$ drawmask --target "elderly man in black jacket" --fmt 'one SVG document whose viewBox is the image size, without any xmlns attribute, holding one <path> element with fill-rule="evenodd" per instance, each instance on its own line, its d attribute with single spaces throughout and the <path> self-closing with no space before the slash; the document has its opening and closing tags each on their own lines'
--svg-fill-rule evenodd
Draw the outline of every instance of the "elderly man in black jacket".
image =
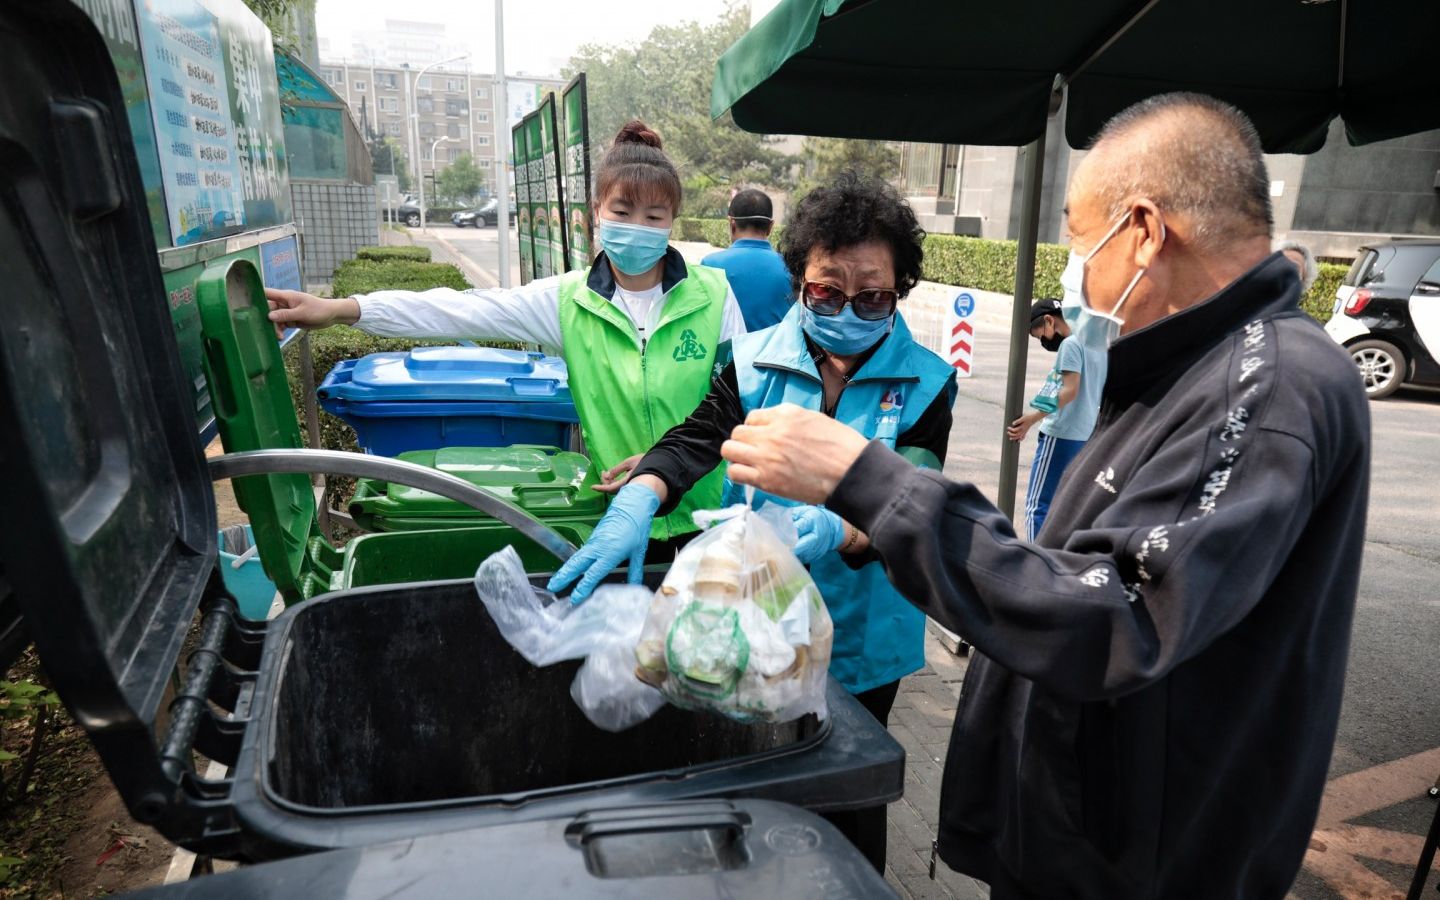
<svg viewBox="0 0 1440 900">
<path fill-rule="evenodd" d="M 1168 95 L 1143 102 L 1113 119 L 1075 173 L 1067 198 L 1072 260 L 1064 279 L 1081 340 L 1109 348 L 1109 372 L 1097 431 L 1065 476 L 1043 531 L 1029 544 L 974 486 L 924 471 L 823 417 L 784 407 L 754 412 L 725 447 L 731 479 L 828 507 L 867 533 L 900 591 L 935 619 L 966 635 L 976 648 L 959 702 L 941 796 L 939 854 L 947 864 L 991 883 L 994 898 L 1283 898 L 1298 871 L 1318 809 L 1338 720 L 1366 519 L 1370 435 L 1366 397 L 1348 359 L 1300 309 L 1296 267 L 1271 248 L 1268 181 L 1257 134 L 1240 112 L 1205 96 Z"/>
</svg>

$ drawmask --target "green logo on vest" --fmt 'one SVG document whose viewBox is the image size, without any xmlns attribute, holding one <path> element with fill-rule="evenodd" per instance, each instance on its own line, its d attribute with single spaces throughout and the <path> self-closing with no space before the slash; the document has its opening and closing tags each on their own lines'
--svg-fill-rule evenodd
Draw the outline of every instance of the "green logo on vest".
<svg viewBox="0 0 1440 900">
<path fill-rule="evenodd" d="M 698 340 L 693 330 L 687 329 L 681 333 L 680 343 L 674 349 L 672 355 L 675 361 L 680 362 L 693 359 L 702 360 L 706 358 L 707 352 Z"/>
</svg>

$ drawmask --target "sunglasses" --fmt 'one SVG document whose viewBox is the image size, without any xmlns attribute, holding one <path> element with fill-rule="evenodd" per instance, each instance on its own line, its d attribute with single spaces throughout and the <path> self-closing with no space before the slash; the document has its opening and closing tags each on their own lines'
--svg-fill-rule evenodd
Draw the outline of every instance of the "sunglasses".
<svg viewBox="0 0 1440 900">
<path fill-rule="evenodd" d="M 800 292 L 805 306 L 819 316 L 837 316 L 848 302 L 858 318 L 869 322 L 887 318 L 895 312 L 900 292 L 890 289 L 866 289 L 849 296 L 835 286 L 821 282 L 805 281 Z"/>
</svg>

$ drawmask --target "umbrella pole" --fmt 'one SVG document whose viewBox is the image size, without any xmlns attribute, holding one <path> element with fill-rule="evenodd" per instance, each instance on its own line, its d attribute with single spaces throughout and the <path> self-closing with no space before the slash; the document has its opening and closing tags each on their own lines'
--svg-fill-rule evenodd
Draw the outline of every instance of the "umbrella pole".
<svg viewBox="0 0 1440 900">
<path fill-rule="evenodd" d="M 1005 437 L 1004 429 L 1023 413 L 1029 334 L 1029 308 L 1033 298 L 1034 275 L 1047 127 L 1034 141 L 1023 149 L 1025 156 L 1021 203 L 1020 231 L 1018 238 L 1014 300 L 1012 304 L 1012 313 L 1007 382 L 1001 437 L 1002 441 L 997 506 L 1014 522 L 1020 444 Z"/>
</svg>

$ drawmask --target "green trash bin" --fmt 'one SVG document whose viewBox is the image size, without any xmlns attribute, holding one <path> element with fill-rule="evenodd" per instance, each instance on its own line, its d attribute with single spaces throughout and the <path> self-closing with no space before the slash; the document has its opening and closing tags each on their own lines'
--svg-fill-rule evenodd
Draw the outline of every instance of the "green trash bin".
<svg viewBox="0 0 1440 900">
<path fill-rule="evenodd" d="M 482 561 L 507 546 L 514 547 L 528 573 L 552 572 L 559 564 L 555 557 L 529 539 L 498 523 L 496 527 L 456 528 L 425 531 L 408 531 L 368 534 L 352 539 L 344 548 L 340 568 L 331 575 L 330 591 L 378 585 L 472 577 Z M 558 525 L 553 530 L 578 546 L 590 536 L 591 528 L 585 525 Z"/>
<path fill-rule="evenodd" d="M 411 532 L 388 542 L 358 538 L 342 549 L 328 543 L 316 522 L 316 495 L 308 475 L 287 473 L 243 476 L 234 481 L 237 502 L 249 518 L 263 571 L 290 605 L 340 587 L 434 580 L 470 576 L 483 558 L 507 545 L 515 545 L 528 569 L 537 573 L 553 571 L 559 562 L 509 525 L 427 492 L 387 485 L 377 486 L 382 495 L 392 492 L 431 517 L 437 504 L 470 513 L 459 517 L 471 533 L 455 539 Z M 274 334 L 258 269 L 245 260 L 221 259 L 204 271 L 196 285 L 203 330 L 205 375 L 214 401 L 220 437 L 227 452 L 300 448 L 302 440 L 280 350 Z M 573 520 L 563 517 L 547 520 L 578 546 L 604 509 L 605 497 L 589 489 L 596 482 L 584 457 L 548 448 L 517 448 L 490 461 L 476 460 L 475 465 L 494 465 L 502 474 L 498 495 L 505 499 L 524 498 L 529 507 L 563 512 L 569 507 L 585 513 Z M 439 451 L 441 462 L 455 469 L 446 451 Z M 577 500 L 570 504 L 564 497 L 567 483 Z M 417 526 L 427 529 L 447 527 L 442 523 Z M 557 472 L 568 481 L 556 484 Z"/>
<path fill-rule="evenodd" d="M 456 476 L 524 510 L 553 527 L 584 528 L 587 537 L 606 509 L 607 497 L 593 490 L 600 480 L 585 455 L 545 446 L 518 445 L 504 448 L 458 447 L 400 453 L 397 459 L 430 467 Z M 502 527 L 482 512 L 424 490 L 362 478 L 348 507 L 350 515 L 361 528 L 375 532 L 429 531 L 454 528 Z"/>
</svg>

